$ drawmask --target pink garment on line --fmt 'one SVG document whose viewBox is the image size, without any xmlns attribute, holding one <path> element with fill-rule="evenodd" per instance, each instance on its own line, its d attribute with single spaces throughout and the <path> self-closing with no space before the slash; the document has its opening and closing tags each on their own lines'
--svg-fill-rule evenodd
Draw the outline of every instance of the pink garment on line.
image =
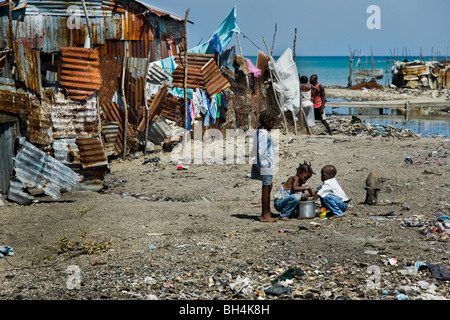
<svg viewBox="0 0 450 320">
<path fill-rule="evenodd" d="M 259 78 L 261 76 L 262 72 L 259 68 L 255 67 L 252 63 L 248 58 L 245 58 L 247 65 L 248 73 L 253 75 L 254 77 Z"/>
</svg>

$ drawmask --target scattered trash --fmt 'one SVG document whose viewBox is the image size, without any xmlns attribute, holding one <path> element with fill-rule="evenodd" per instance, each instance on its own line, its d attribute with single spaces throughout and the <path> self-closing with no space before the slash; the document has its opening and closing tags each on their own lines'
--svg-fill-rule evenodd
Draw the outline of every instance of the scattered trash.
<svg viewBox="0 0 450 320">
<path fill-rule="evenodd" d="M 377 255 L 378 253 L 378 251 L 371 250 L 367 250 L 363 253 L 366 254 L 373 255 Z"/>
<path fill-rule="evenodd" d="M 251 295 L 253 291 L 252 282 L 249 278 L 245 277 L 246 278 L 241 278 L 239 275 L 234 283 L 230 283 L 230 287 L 236 294 L 240 294 L 241 293 L 245 295 Z"/>
<path fill-rule="evenodd" d="M 421 218 L 421 216 L 415 216 L 413 217 L 409 217 L 404 219 L 400 224 L 400 226 L 405 227 L 419 227 L 428 226 L 428 221 Z"/>
<path fill-rule="evenodd" d="M 269 295 L 273 295 L 278 296 L 284 294 L 286 294 L 291 292 L 291 289 L 283 286 L 281 285 L 274 285 L 266 289 L 265 290 L 265 294 Z"/>
<path fill-rule="evenodd" d="M 433 278 L 439 280 L 450 280 L 450 271 L 447 266 L 443 263 L 439 263 L 441 264 L 433 264 L 428 266 L 431 272 L 431 278 Z"/>
<path fill-rule="evenodd" d="M 397 265 L 397 259 L 395 258 L 391 258 L 388 260 L 390 265 Z"/>
<path fill-rule="evenodd" d="M 413 164 L 413 160 L 409 157 L 408 157 L 406 158 L 405 158 L 404 162 L 408 164 Z"/>
<path fill-rule="evenodd" d="M 0 258 L 3 258 L 5 256 L 12 256 L 14 255 L 14 251 L 12 247 L 4 245 L 0 246 Z"/>
<path fill-rule="evenodd" d="M 157 247 L 153 245 L 149 245 L 148 248 L 150 250 L 155 250 L 156 248 Z"/>
<path fill-rule="evenodd" d="M 419 231 L 420 233 L 433 240 L 444 241 L 448 240 L 450 233 L 450 219 L 447 215 L 442 215 L 437 217 L 434 221 L 423 226 Z"/>
<path fill-rule="evenodd" d="M 160 161 L 160 158 L 156 156 L 152 158 L 147 159 L 149 158 L 144 158 L 144 160 L 143 164 L 152 163 L 156 163 Z"/>
<path fill-rule="evenodd" d="M 408 300 L 409 297 L 407 295 L 403 294 L 399 294 L 395 296 L 395 299 L 398 300 Z"/>
<path fill-rule="evenodd" d="M 275 278 L 276 279 L 271 280 L 271 283 L 274 283 L 281 279 L 282 280 L 289 280 L 294 278 L 295 277 L 300 277 L 304 275 L 306 273 L 300 268 L 290 268 L 283 273 Z"/>
<path fill-rule="evenodd" d="M 181 164 L 178 164 L 177 166 L 177 170 L 188 170 L 189 167 Z"/>
</svg>

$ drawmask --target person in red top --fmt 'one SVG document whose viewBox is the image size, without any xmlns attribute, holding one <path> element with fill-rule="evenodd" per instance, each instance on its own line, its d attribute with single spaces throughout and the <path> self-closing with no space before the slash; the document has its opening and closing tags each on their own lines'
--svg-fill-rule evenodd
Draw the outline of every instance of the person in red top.
<svg viewBox="0 0 450 320">
<path fill-rule="evenodd" d="M 327 130 L 330 135 L 332 135 L 332 133 L 329 125 L 323 116 L 325 109 L 326 98 L 324 86 L 318 82 L 318 75 L 314 74 L 310 76 L 311 91 L 311 95 L 313 103 L 315 119 L 320 120 Z"/>
</svg>

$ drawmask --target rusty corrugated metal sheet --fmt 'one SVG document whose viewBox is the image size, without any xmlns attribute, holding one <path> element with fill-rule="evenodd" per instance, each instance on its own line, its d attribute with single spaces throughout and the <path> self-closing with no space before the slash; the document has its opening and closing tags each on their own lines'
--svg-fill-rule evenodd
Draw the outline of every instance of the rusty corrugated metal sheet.
<svg viewBox="0 0 450 320">
<path fill-rule="evenodd" d="M 115 145 L 118 137 L 119 127 L 119 123 L 115 122 L 106 122 L 102 123 L 102 134 L 104 138 L 104 142 L 105 152 L 107 156 L 113 155 L 115 151 Z"/>
<path fill-rule="evenodd" d="M 25 115 L 30 113 L 32 105 L 31 104 L 31 97 L 29 93 L 25 90 L 20 90 L 20 91 L 16 88 L 15 81 L 12 79 L 0 77 L 0 112 L 8 112 L 14 114 L 21 114 Z"/>
<path fill-rule="evenodd" d="M 80 160 L 78 144 L 77 146 L 76 142 L 76 138 L 70 138 L 68 139 L 55 139 L 52 144 L 54 157 L 59 161 L 66 165 L 75 164 L 80 164 Z"/>
<path fill-rule="evenodd" d="M 72 99 L 81 100 L 85 100 L 97 90 L 99 90 L 102 84 L 102 78 L 100 72 L 100 60 L 98 52 L 96 49 L 69 47 L 62 47 L 61 69 L 59 77 L 59 83 L 66 88 L 68 94 Z"/>
<path fill-rule="evenodd" d="M 166 97 L 168 90 L 165 84 L 163 84 L 160 88 L 156 94 L 154 98 L 150 103 L 149 108 L 149 113 L 148 111 L 149 117 L 149 125 L 161 112 L 162 108 L 162 104 Z M 138 131 L 143 132 L 145 129 L 145 116 L 140 123 L 137 129 Z"/>
<path fill-rule="evenodd" d="M 98 92 L 99 96 L 99 101 L 100 105 L 113 101 L 114 93 L 120 92 L 121 84 L 121 76 L 122 68 L 121 63 L 117 61 L 115 57 L 107 55 L 108 56 L 101 56 L 100 70 L 103 84 Z"/>
<path fill-rule="evenodd" d="M 22 44 L 15 42 L 14 45 L 14 50 L 15 62 L 17 67 L 19 78 L 22 82 L 23 81 L 28 88 L 34 91 L 39 95 L 43 94 L 42 93 L 41 68 L 40 58 L 40 54 L 37 50 L 26 47 Z"/>
<path fill-rule="evenodd" d="M 188 53 L 188 64 L 187 89 L 205 88 L 210 96 L 212 96 L 227 88 L 231 85 L 228 81 L 222 74 L 218 67 L 213 55 L 207 54 L 196 54 Z M 174 71 L 172 75 L 173 79 L 172 84 L 178 87 L 184 87 L 184 69 L 182 60 L 184 55 L 181 53 L 181 57 L 176 55 L 175 62 L 179 65 Z"/>
<path fill-rule="evenodd" d="M 36 144 L 42 145 L 46 145 L 50 144 L 53 140 L 52 118 L 51 113 L 51 105 L 47 103 L 41 103 L 36 99 L 32 99 L 32 110 L 27 118 L 27 137 L 29 142 Z"/>
<path fill-rule="evenodd" d="M 56 94 L 53 101 L 42 100 L 42 104 L 46 106 L 50 111 L 52 124 L 52 135 L 54 139 L 62 138 L 79 137 L 77 136 L 85 137 L 100 134 L 98 124 L 98 117 L 97 100 L 95 96 L 82 103 L 66 99 L 62 94 Z"/>
<path fill-rule="evenodd" d="M 20 148 L 14 158 L 14 169 L 15 175 L 10 184 L 10 188 L 8 192 L 8 199 L 21 203 L 28 203 L 32 200 L 32 196 L 24 191 L 28 188 L 35 188 L 43 190 L 45 193 L 55 199 L 59 199 L 61 190 L 71 191 L 80 180 L 79 175 L 69 168 L 54 158 L 43 152 L 22 137 L 18 137 Z"/>
<path fill-rule="evenodd" d="M 101 115 L 102 122 L 114 122 L 118 123 L 118 128 L 117 139 L 116 139 L 114 155 L 120 155 L 123 151 L 123 142 L 124 136 L 123 132 L 124 126 L 124 113 L 120 106 L 116 103 L 111 101 L 101 105 L 102 112 Z M 131 137 L 136 136 L 135 131 L 129 126 L 127 126 L 127 137 Z"/>
<path fill-rule="evenodd" d="M 80 162 L 83 169 L 88 168 L 103 166 L 107 166 L 108 162 L 103 145 L 99 139 L 95 137 L 89 138 L 77 138 L 76 140 L 79 150 Z"/>
</svg>

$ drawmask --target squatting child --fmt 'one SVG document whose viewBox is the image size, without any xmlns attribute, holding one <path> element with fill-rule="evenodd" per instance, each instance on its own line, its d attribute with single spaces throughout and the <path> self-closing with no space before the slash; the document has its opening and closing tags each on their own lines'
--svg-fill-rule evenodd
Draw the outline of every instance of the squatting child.
<svg viewBox="0 0 450 320">
<path fill-rule="evenodd" d="M 329 211 L 334 217 L 341 217 L 348 208 L 348 203 L 350 200 L 345 193 L 337 181 L 335 177 L 337 173 L 337 169 L 332 165 L 325 165 L 321 170 L 321 179 L 323 183 L 322 185 L 318 187 L 314 199 L 318 199 L 320 196 L 321 206 L 327 208 L 327 216 Z"/>
<path fill-rule="evenodd" d="M 304 163 L 300 165 L 297 169 L 296 175 L 292 176 L 283 184 L 279 190 L 274 196 L 274 206 L 277 211 L 280 212 L 280 220 L 287 220 L 292 217 L 302 197 L 314 196 L 314 192 L 312 191 L 311 187 L 305 184 L 310 177 L 314 174 L 310 164 L 305 161 Z"/>
</svg>

